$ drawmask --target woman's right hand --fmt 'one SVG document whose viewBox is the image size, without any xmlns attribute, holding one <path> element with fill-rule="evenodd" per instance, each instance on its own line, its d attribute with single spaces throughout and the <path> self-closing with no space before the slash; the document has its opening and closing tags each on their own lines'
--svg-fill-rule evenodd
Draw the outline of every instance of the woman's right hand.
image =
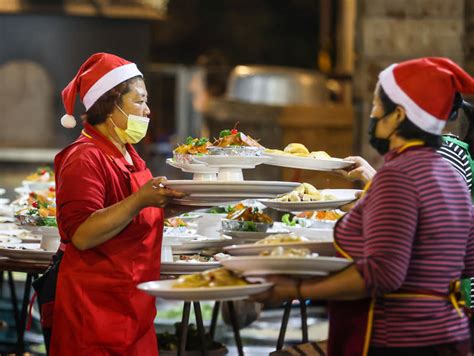
<svg viewBox="0 0 474 356">
<path fill-rule="evenodd" d="M 353 161 L 354 165 L 343 171 L 339 171 L 342 175 L 349 179 L 354 180 L 359 180 L 366 183 L 372 179 L 376 173 L 376 171 L 366 160 L 359 156 L 351 156 L 344 158 L 344 160 Z"/>
<path fill-rule="evenodd" d="M 137 191 L 137 198 L 139 202 L 141 208 L 150 207 L 157 207 L 164 208 L 172 199 L 177 198 L 177 199 L 185 197 L 187 195 L 186 193 L 167 188 L 165 187 L 166 179 L 165 177 L 157 177 L 150 180 Z"/>
</svg>

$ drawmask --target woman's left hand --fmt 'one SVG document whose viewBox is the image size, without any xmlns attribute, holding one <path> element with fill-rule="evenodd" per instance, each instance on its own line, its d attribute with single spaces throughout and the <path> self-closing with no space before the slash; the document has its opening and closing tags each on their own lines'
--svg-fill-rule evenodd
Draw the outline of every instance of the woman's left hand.
<svg viewBox="0 0 474 356">
<path fill-rule="evenodd" d="M 251 299 L 254 301 L 266 304 L 271 306 L 278 305 L 286 301 L 296 299 L 298 298 L 298 279 L 285 276 L 281 275 L 274 275 L 270 276 L 265 276 L 266 281 L 274 284 L 272 288 L 267 291 L 251 296 Z"/>
</svg>

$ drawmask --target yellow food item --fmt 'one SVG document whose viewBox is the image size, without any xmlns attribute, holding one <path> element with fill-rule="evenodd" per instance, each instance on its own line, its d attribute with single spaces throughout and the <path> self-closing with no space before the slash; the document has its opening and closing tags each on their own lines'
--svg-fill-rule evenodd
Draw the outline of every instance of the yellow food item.
<svg viewBox="0 0 474 356">
<path fill-rule="evenodd" d="M 280 196 L 274 199 L 275 201 L 288 202 L 316 201 L 324 199 L 323 195 L 312 185 L 308 183 L 302 183 L 296 188 L 290 192 Z M 326 200 L 331 200 L 330 198 Z"/>
<path fill-rule="evenodd" d="M 295 243 L 304 242 L 308 241 L 308 239 L 296 235 L 288 234 L 275 234 L 258 241 L 254 244 L 263 245 L 281 244 L 290 243 Z"/>
<path fill-rule="evenodd" d="M 260 256 L 281 257 L 299 258 L 302 257 L 311 257 L 311 252 L 309 249 L 303 248 L 285 248 L 280 246 L 275 248 L 271 250 L 266 250 L 261 253 L 260 252 Z"/>
<path fill-rule="evenodd" d="M 309 151 L 308 150 L 303 144 L 297 143 L 291 143 L 285 147 L 284 152 L 300 156 L 307 156 L 309 155 Z"/>
<path fill-rule="evenodd" d="M 186 275 L 180 276 L 177 280 L 172 286 L 174 288 L 198 288 L 217 287 L 232 286 L 247 285 L 248 283 L 245 279 L 241 278 L 236 275 L 231 271 L 224 268 L 214 269 L 208 270 L 198 274 Z"/>
<path fill-rule="evenodd" d="M 309 157 L 317 159 L 331 159 L 331 156 L 327 153 L 324 151 L 314 151 L 309 154 Z"/>
</svg>

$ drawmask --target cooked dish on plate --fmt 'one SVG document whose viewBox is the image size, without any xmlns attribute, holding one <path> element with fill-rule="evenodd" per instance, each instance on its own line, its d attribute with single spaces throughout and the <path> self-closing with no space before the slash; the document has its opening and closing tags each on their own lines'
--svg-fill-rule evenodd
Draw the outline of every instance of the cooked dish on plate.
<svg viewBox="0 0 474 356">
<path fill-rule="evenodd" d="M 222 226 L 224 230 L 239 231 L 265 231 L 273 226 L 273 220 L 269 216 L 258 210 L 258 208 L 246 207 L 236 210 L 234 210 L 228 213 L 226 219 L 222 219 Z"/>
<path fill-rule="evenodd" d="M 36 169 L 36 171 L 26 177 L 25 180 L 29 182 L 54 182 L 55 179 L 54 172 L 50 167 L 46 166 L 44 167 L 40 167 Z"/>
<path fill-rule="evenodd" d="M 309 211 L 301 212 L 296 215 L 296 218 L 301 218 L 319 220 L 326 220 L 335 221 L 342 217 L 344 214 L 342 211 L 338 210 L 322 210 L 320 211 Z"/>
<path fill-rule="evenodd" d="M 210 288 L 214 287 L 235 286 L 245 285 L 249 284 L 246 280 L 238 276 L 231 271 L 223 268 L 214 269 L 208 270 L 198 274 L 186 275 L 180 276 L 173 285 L 173 288 Z"/>
<path fill-rule="evenodd" d="M 232 130 L 222 130 L 219 135 L 219 138 L 215 139 L 212 146 L 217 147 L 224 147 L 237 146 L 250 147 L 265 148 L 255 140 L 249 136 L 245 135 L 244 133 L 239 131 L 234 127 Z"/>
<path fill-rule="evenodd" d="M 182 154 L 194 155 L 203 154 L 208 154 L 208 148 L 211 144 L 208 138 L 203 137 L 199 138 L 195 138 L 188 136 L 184 143 L 178 146 L 172 153 L 183 155 Z"/>
<path fill-rule="evenodd" d="M 317 201 L 321 201 L 334 200 L 337 198 L 328 194 L 323 194 L 319 191 L 312 185 L 308 183 L 302 183 L 302 184 L 290 192 L 279 196 L 272 201 L 289 202 L 294 202 Z"/>
<path fill-rule="evenodd" d="M 314 151 L 310 152 L 307 147 L 302 144 L 298 143 L 291 143 L 285 147 L 283 151 L 276 149 L 267 149 L 264 151 L 265 153 L 285 155 L 288 156 L 307 157 L 317 159 L 330 159 L 332 158 L 329 154 L 324 151 Z"/>
<path fill-rule="evenodd" d="M 309 249 L 305 248 L 285 248 L 281 246 L 268 250 L 266 250 L 260 253 L 260 256 L 281 257 L 298 258 L 305 257 L 314 257 L 318 255 L 311 252 Z"/>
<path fill-rule="evenodd" d="M 192 263 L 211 262 L 217 262 L 217 261 L 214 257 L 210 256 L 205 256 L 197 254 L 193 255 L 177 255 L 173 256 L 174 263 L 175 262 L 187 262 Z"/>
<path fill-rule="evenodd" d="M 256 242 L 255 244 L 262 245 L 269 245 L 284 244 L 289 243 L 287 244 L 295 243 L 306 242 L 310 241 L 307 238 L 299 236 L 292 234 L 274 234 L 276 235 L 271 235 L 263 239 Z"/>
<path fill-rule="evenodd" d="M 178 217 L 170 217 L 172 218 L 165 219 L 164 224 L 165 227 L 175 227 L 173 228 L 180 227 L 187 227 L 188 225 L 187 223 L 180 218 Z"/>
</svg>

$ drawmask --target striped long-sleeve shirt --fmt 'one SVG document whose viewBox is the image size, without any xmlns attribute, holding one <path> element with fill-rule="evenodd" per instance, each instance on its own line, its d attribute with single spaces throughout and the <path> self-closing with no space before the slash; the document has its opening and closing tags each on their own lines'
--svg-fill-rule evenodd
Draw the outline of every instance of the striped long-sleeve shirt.
<svg viewBox="0 0 474 356">
<path fill-rule="evenodd" d="M 474 272 L 474 243 L 468 246 L 472 249 L 469 258 L 465 260 L 469 236 L 474 236 L 471 230 L 473 221 L 470 195 L 463 180 L 453 167 L 431 148 L 423 147 L 412 147 L 401 153 L 391 152 L 386 155 L 384 165 L 375 176 L 366 194 L 336 227 L 335 236 L 337 243 L 353 258 L 370 294 L 378 296 L 374 312 L 372 345 L 387 347 L 405 347 L 424 346 L 463 340 L 469 337 L 467 317 L 460 317 L 449 302 L 441 300 L 415 299 L 391 299 L 381 297 L 385 294 L 399 290 L 427 290 L 447 295 L 450 282 L 461 277 L 463 270 L 468 274 Z"/>
</svg>

